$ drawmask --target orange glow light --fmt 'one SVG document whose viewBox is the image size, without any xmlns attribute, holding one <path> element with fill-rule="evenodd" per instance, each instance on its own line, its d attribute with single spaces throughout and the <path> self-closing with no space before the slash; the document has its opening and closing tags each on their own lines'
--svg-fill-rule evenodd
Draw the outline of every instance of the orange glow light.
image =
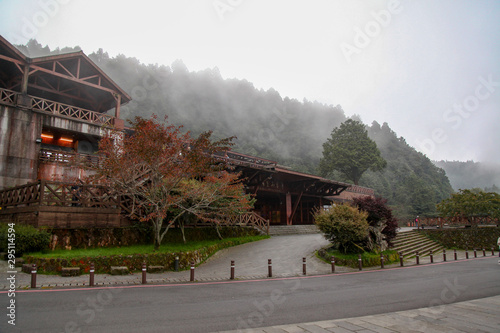
<svg viewBox="0 0 500 333">
<path fill-rule="evenodd" d="M 53 135 L 51 134 L 46 133 L 42 133 L 41 136 L 42 138 L 47 139 L 53 139 Z"/>
<path fill-rule="evenodd" d="M 58 140 L 66 142 L 71 142 L 69 143 L 73 142 L 73 139 L 72 138 L 68 138 L 62 137 Z"/>
</svg>

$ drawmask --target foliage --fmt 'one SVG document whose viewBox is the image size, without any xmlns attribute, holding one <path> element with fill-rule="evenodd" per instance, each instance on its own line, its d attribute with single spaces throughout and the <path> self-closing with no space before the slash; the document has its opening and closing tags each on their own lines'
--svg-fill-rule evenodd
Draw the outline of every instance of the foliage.
<svg viewBox="0 0 500 333">
<path fill-rule="evenodd" d="M 353 204 L 355 206 L 360 210 L 368 213 L 367 221 L 371 227 L 375 227 L 379 224 L 383 224 L 384 228 L 381 233 L 385 236 L 385 240 L 386 240 L 390 246 L 391 242 L 396 236 L 398 225 L 397 219 L 392 215 L 392 211 L 387 205 L 387 200 L 379 197 L 374 197 L 366 196 L 364 197 L 359 197 L 354 199 Z"/>
<path fill-rule="evenodd" d="M 128 267 L 130 271 L 141 271 L 143 261 L 148 265 L 163 266 L 167 269 L 173 269 L 175 257 L 179 257 L 179 263 L 180 269 L 185 269 L 189 268 L 192 261 L 198 264 L 202 262 L 221 249 L 267 238 L 269 236 L 252 236 L 248 237 L 231 238 L 223 240 L 218 240 L 206 241 L 184 244 L 176 244 L 165 247 L 158 251 L 152 246 L 138 246 L 115 248 L 107 248 L 87 250 L 55 251 L 49 254 L 43 253 L 32 253 L 24 256 L 25 261 L 31 264 L 35 263 L 40 273 L 60 272 L 62 267 L 80 267 L 82 272 L 87 273 L 89 272 L 90 263 L 94 263 L 96 273 L 110 273 L 110 266 L 124 266 Z"/>
<path fill-rule="evenodd" d="M 388 162 L 386 168 L 380 172 L 366 171 L 359 184 L 375 189 L 377 195 L 387 199 L 389 205 L 398 219 L 413 219 L 417 216 L 436 215 L 436 204 L 449 197 L 453 190 L 444 170 L 434 165 L 430 159 L 407 144 L 403 137 L 398 137 L 385 122 L 381 127 L 376 121 L 368 130 L 369 137 L 376 141 L 382 156 Z"/>
<path fill-rule="evenodd" d="M 470 188 L 481 188 L 486 192 L 495 192 L 500 193 L 500 164 L 469 161 L 464 162 L 460 161 L 439 161 L 434 163 L 445 170 L 451 184 L 455 190 Z"/>
<path fill-rule="evenodd" d="M 346 254 L 330 248 L 326 250 L 318 250 L 318 256 L 324 261 L 330 263 L 331 261 L 331 257 L 334 256 L 335 258 L 335 264 L 341 266 L 346 266 L 350 267 L 355 268 L 359 267 L 359 258 L 358 254 Z M 361 253 L 362 265 L 364 267 L 372 267 L 381 265 L 381 254 L 385 255 L 384 256 L 384 264 L 388 265 L 399 261 L 399 256 L 397 251 L 392 250 L 388 250 L 381 253 L 367 252 Z"/>
<path fill-rule="evenodd" d="M 319 167 L 320 171 L 324 176 L 328 176 L 332 170 L 338 170 L 346 177 L 357 185 L 363 173 L 369 169 L 373 171 L 377 171 L 381 170 L 386 166 L 387 162 L 382 158 L 375 142 L 369 138 L 364 125 L 360 122 L 349 119 L 336 128 L 332 131 L 331 136 L 323 145 L 323 157 L 320 161 Z"/>
<path fill-rule="evenodd" d="M 91 167 L 95 173 L 94 180 L 103 182 L 125 197 L 131 198 L 133 205 L 131 216 L 139 216 L 142 221 L 151 221 L 153 225 L 155 249 L 158 249 L 169 228 L 178 222 L 184 214 L 190 214 L 202 220 L 217 224 L 223 216 L 239 214 L 251 209 L 252 203 L 249 196 L 244 194 L 243 185 L 238 178 L 238 174 L 228 173 L 224 159 L 216 158 L 216 154 L 222 154 L 230 148 L 232 138 L 211 142 L 211 132 L 203 133 L 193 140 L 189 133 L 181 134 L 181 128 L 158 121 L 154 115 L 151 119 L 137 117 L 133 123 L 133 135 L 125 136 L 120 132 L 115 132 L 105 136 L 99 143 L 99 153 L 104 157 L 100 163 Z"/>
<path fill-rule="evenodd" d="M 342 204 L 340 205 L 336 205 L 327 210 L 321 210 L 315 214 L 315 222 L 319 229 L 325 234 L 325 238 L 338 247 L 340 251 L 344 253 L 353 252 L 357 252 L 364 249 L 360 246 L 365 240 L 368 235 L 369 226 L 367 221 L 368 213 L 364 212 L 360 212 L 357 208 Z"/>
<path fill-rule="evenodd" d="M 493 192 L 485 192 L 479 189 L 471 190 L 467 189 L 465 190 L 461 190 L 457 193 L 452 194 L 451 198 L 444 200 L 437 205 L 437 209 L 442 217 L 447 217 L 458 216 L 469 219 L 474 216 L 489 216 L 493 218 L 500 218 L 500 194 Z"/>
<path fill-rule="evenodd" d="M 470 250 L 475 249 L 483 249 L 490 250 L 492 247 L 497 248 L 497 240 L 500 235 L 500 228 L 496 227 L 483 227 L 479 228 L 446 229 L 434 230 L 420 230 L 418 231 L 431 239 L 438 242 L 446 248 L 453 248 L 465 250 L 466 249 Z"/>
<path fill-rule="evenodd" d="M 36 251 L 40 251 L 48 248 L 50 243 L 50 234 L 44 230 L 39 230 L 32 226 L 17 224 L 13 226 L 14 232 L 12 233 L 8 232 L 9 229 L 8 224 L 0 224 L 0 252 L 7 252 L 9 243 L 14 243 L 15 245 L 16 257 L 20 257 L 25 253 Z M 14 237 L 9 237 L 13 235 Z"/>
</svg>

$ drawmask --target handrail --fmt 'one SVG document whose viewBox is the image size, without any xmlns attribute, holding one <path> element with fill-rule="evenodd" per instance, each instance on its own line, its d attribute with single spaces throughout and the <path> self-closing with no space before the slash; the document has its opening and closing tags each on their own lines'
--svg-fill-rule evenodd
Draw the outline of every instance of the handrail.
<svg viewBox="0 0 500 333">
<path fill-rule="evenodd" d="M 54 115 L 63 116 L 87 122 L 112 127 L 115 123 L 115 117 L 105 114 L 66 104 L 30 95 L 26 95 L 29 97 L 29 107 L 35 110 L 50 113 Z M 6 89 L 0 87 L 0 104 L 15 105 L 17 104 L 18 96 L 22 95 L 21 93 Z"/>
<path fill-rule="evenodd" d="M 40 162 L 59 163 L 71 163 L 69 162 L 78 163 L 95 164 L 99 163 L 100 158 L 96 155 L 83 154 L 79 153 L 64 151 L 52 149 L 42 148 L 40 151 L 39 158 Z"/>
<path fill-rule="evenodd" d="M 31 107 L 37 110 L 51 113 L 55 115 L 59 115 L 85 121 L 96 124 L 111 126 L 114 124 L 114 117 L 109 115 L 100 113 L 69 105 L 37 97 L 31 96 Z"/>
<path fill-rule="evenodd" d="M 36 182 L 12 188 L 6 189 L 0 191 L 0 207 L 5 208 L 28 206 L 48 206 L 71 207 L 112 208 L 120 208 L 120 197 L 112 193 L 108 187 L 99 185 L 91 185 L 62 182 L 48 181 L 41 180 Z"/>
<path fill-rule="evenodd" d="M 6 89 L 0 88 L 0 103 L 12 105 L 16 105 L 15 104 L 16 97 L 18 93 L 14 91 Z"/>
<path fill-rule="evenodd" d="M 426 217 L 419 217 L 418 224 L 419 227 L 426 226 L 437 226 L 441 228 L 445 225 L 452 226 L 475 226 L 480 225 L 499 224 L 500 219 L 489 216 L 455 216 L 449 217 L 430 216 Z M 412 220 L 407 222 L 408 226 L 417 226 L 416 220 Z"/>
</svg>

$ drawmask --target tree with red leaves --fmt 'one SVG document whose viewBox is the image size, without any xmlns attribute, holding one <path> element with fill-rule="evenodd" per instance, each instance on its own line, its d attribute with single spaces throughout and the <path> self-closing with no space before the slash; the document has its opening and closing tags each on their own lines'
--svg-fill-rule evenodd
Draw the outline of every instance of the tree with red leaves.
<svg viewBox="0 0 500 333">
<path fill-rule="evenodd" d="M 139 217 L 142 222 L 152 221 L 154 233 L 154 248 L 158 249 L 169 228 L 180 221 L 187 214 L 202 220 L 217 224 L 225 218 L 246 212 L 252 207 L 253 201 L 245 194 L 239 175 L 227 171 L 227 166 L 223 159 L 217 157 L 230 149 L 232 138 L 228 138 L 217 141 L 211 141 L 211 132 L 206 132 L 193 139 L 189 133 L 181 134 L 181 128 L 158 120 L 154 115 L 151 119 L 137 117 L 133 123 L 133 135 L 127 136 L 120 132 L 113 132 L 103 138 L 99 146 L 99 153 L 104 157 L 100 163 L 94 167 L 95 176 L 123 197 L 129 198 L 131 203 L 131 216 Z"/>
<path fill-rule="evenodd" d="M 397 219 L 392 214 L 392 210 L 387 205 L 387 200 L 380 197 L 365 196 L 365 197 L 354 198 L 353 203 L 360 211 L 364 211 L 368 213 L 367 220 L 371 228 L 383 227 L 382 234 L 390 247 L 391 242 L 396 236 L 398 225 Z"/>
</svg>

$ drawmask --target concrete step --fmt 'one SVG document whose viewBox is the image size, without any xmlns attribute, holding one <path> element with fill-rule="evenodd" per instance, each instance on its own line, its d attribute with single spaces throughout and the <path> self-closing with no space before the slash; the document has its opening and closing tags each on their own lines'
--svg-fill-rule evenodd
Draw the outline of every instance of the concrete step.
<svg viewBox="0 0 500 333">
<path fill-rule="evenodd" d="M 305 234 L 309 234 L 320 233 L 319 229 L 314 225 L 271 225 L 269 229 L 269 233 L 271 236 L 288 235 Z"/>
<path fill-rule="evenodd" d="M 429 239 L 423 235 L 415 231 L 409 231 L 411 232 L 398 233 L 396 237 L 393 241 L 393 245 L 392 249 L 398 252 L 403 252 L 404 257 L 410 258 L 415 256 L 417 251 L 418 251 L 421 256 L 427 256 L 432 249 L 434 254 L 441 252 L 445 248 L 438 243 Z"/>
</svg>

